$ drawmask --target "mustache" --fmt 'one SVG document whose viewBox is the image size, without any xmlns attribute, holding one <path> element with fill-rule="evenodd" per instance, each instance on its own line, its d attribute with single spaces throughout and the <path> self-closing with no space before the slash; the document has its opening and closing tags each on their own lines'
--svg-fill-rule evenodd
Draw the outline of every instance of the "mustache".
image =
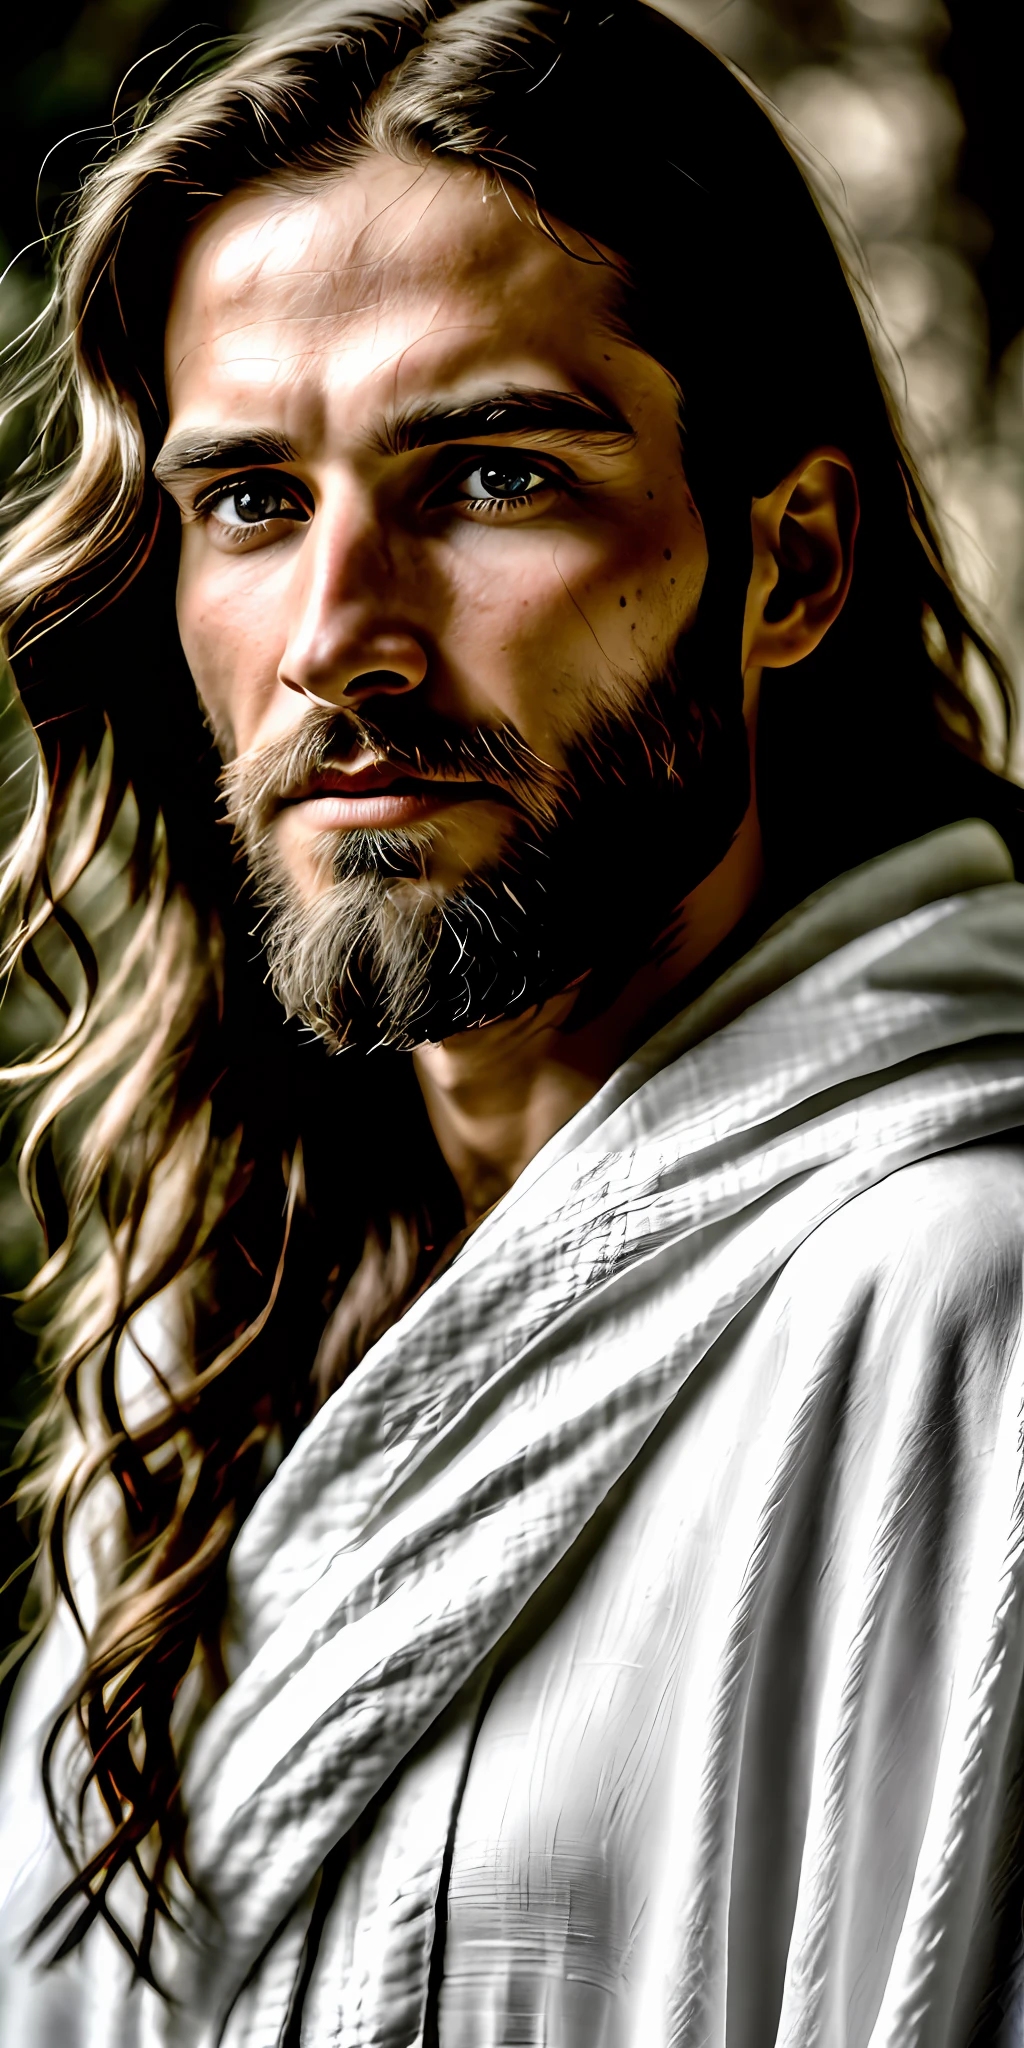
<svg viewBox="0 0 1024 2048">
<path fill-rule="evenodd" d="M 561 776 L 535 754 L 509 721 L 495 727 L 465 726 L 413 698 L 396 700 L 386 724 L 351 710 L 313 712 L 294 730 L 226 763 L 219 778 L 228 820 L 246 844 L 262 838 L 277 812 L 328 767 L 340 766 L 355 753 L 370 752 L 377 761 L 424 783 L 444 780 L 484 784 L 537 825 L 551 825 L 566 802 Z"/>
</svg>

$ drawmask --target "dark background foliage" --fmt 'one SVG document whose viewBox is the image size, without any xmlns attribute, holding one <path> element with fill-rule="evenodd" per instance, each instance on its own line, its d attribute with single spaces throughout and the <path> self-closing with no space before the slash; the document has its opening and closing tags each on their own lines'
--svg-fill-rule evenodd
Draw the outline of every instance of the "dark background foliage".
<svg viewBox="0 0 1024 2048">
<path fill-rule="evenodd" d="M 995 0 L 799 0 L 663 0 L 664 6 L 743 66 L 772 96 L 834 169 L 866 252 L 886 328 L 903 362 L 908 418 L 962 575 L 1020 678 L 1024 631 L 1024 409 L 1020 393 L 1024 353 L 1024 210 L 1017 136 L 1020 77 L 1006 46 L 1008 11 Z M 106 139 L 115 105 L 122 120 L 169 67 L 278 10 L 273 1 L 207 0 L 200 14 L 195 0 L 21 0 L 6 12 L 0 134 L 0 270 L 0 344 L 16 337 L 44 300 L 45 244 L 60 206 Z M 0 1466 L 5 1467 L 38 1398 L 31 1330 L 0 1309 Z M 0 1168 L 0 1287 L 13 1293 L 30 1277 L 40 1248 L 8 1166 Z M 0 1580 L 15 1575 L 0 1599 L 0 1649 L 16 1635 L 29 1544 L 8 1507 L 0 1515 Z M 37 1028 L 15 988 L 0 1015 L 0 1061 L 25 1043 Z M 26 422 L 13 419 L 0 437 L 0 468 L 11 470 L 23 441 Z M 0 797 L 10 769 L 0 724 Z"/>
</svg>

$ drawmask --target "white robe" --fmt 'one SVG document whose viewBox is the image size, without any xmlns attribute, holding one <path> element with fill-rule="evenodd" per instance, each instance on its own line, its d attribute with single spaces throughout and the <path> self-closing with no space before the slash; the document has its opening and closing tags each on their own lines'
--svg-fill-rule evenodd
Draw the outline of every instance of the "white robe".
<svg viewBox="0 0 1024 2048">
<path fill-rule="evenodd" d="M 990 1977 L 1015 1824 L 1024 1644 L 1021 1473 L 1024 1152 L 993 1139 L 1024 1124 L 1024 895 L 989 829 L 963 825 L 884 858 L 803 905 L 625 1066 L 538 1157 L 448 1270 L 333 1397 L 274 1477 L 239 1536 L 232 1561 L 233 1683 L 199 1732 L 185 1774 L 191 1861 L 209 1902 L 164 1964 L 180 2004 L 114 1995 L 119 1959 L 99 1942 L 67 1971 L 58 2048 L 166 2041 L 178 2048 L 276 2048 L 290 2006 L 304 2048 L 693 2048 L 961 2048 Z M 10 1965 L 19 2040 L 46 2045 L 26 1966 Z M 16 1888 L 12 1923 L 45 1903 L 46 1854 Z M 27 1691 L 11 1741 L 34 1739 Z"/>
</svg>

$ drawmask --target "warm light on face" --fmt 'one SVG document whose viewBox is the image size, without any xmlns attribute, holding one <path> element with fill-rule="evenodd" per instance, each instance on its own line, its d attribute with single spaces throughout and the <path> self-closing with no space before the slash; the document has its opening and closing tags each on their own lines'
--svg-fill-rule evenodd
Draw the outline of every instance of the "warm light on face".
<svg viewBox="0 0 1024 2048">
<path fill-rule="evenodd" d="M 681 471 L 675 387 L 657 364 L 604 327 L 612 280 L 604 265 L 574 259 L 526 223 L 472 171 L 422 170 L 374 157 L 310 197 L 258 194 L 217 206 L 195 234 L 179 271 L 166 338 L 170 422 L 162 472 L 184 515 L 178 614 L 186 653 L 211 718 L 245 750 L 284 733 L 304 715 L 303 689 L 339 701 L 365 671 L 418 651 L 432 705 L 473 722 L 512 720 L 541 757 L 552 760 L 573 728 L 579 683 L 656 664 L 692 615 L 707 563 L 702 530 Z M 516 404 L 516 393 L 545 393 L 546 405 Z M 509 413 L 490 420 L 492 398 L 507 399 Z M 450 428 L 431 414 L 464 413 Z"/>
<path fill-rule="evenodd" d="M 500 859 L 515 828 L 515 810 L 484 787 L 445 794 L 443 773 L 421 787 L 414 759 L 382 780 L 379 758 L 391 731 L 435 718 L 453 733 L 512 733 L 541 778 L 557 775 L 602 720 L 630 717 L 694 618 L 707 562 L 703 531 L 682 471 L 676 387 L 662 368 L 615 332 L 609 316 L 616 274 L 582 245 L 576 257 L 520 219 L 478 173 L 371 157 L 309 196 L 268 189 L 219 204 L 194 234 L 178 271 L 166 340 L 169 431 L 156 471 L 183 513 L 178 613 L 183 646 L 207 713 L 228 755 L 274 760 L 324 710 L 357 713 L 374 729 L 372 746 L 355 730 L 330 751 L 341 781 L 295 792 L 267 821 L 275 861 L 308 906 L 332 887 L 331 847 L 355 831 L 410 831 L 420 850 L 420 882 L 436 903 Z"/>
</svg>

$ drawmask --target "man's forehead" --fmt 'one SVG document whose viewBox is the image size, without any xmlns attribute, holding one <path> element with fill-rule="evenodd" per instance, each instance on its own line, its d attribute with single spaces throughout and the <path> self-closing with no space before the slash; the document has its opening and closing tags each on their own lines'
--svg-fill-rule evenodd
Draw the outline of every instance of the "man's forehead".
<svg viewBox="0 0 1024 2048">
<path fill-rule="evenodd" d="M 578 310 L 598 314 L 611 294 L 614 279 L 601 263 L 577 263 L 515 211 L 509 198 L 479 171 L 437 165 L 417 166 L 373 156 L 304 194 L 270 187 L 233 196 L 208 213 L 185 248 L 173 296 L 167 338 L 168 374 L 195 348 L 221 349 L 225 341 L 253 329 L 323 324 L 334 331 L 357 330 L 385 314 L 397 322 L 405 313 L 413 323 L 446 314 L 526 327 L 547 322 L 568 297 Z M 302 336 L 302 347 L 316 346 L 315 331 Z"/>
<path fill-rule="evenodd" d="M 376 156 L 302 194 L 271 186 L 236 195 L 207 214 L 183 254 L 168 323 L 166 365 L 173 426 L 250 418 L 255 412 L 299 442 L 372 430 L 373 420 L 422 399 L 453 393 L 464 403 L 476 393 L 515 385 L 578 390 L 599 382 L 601 338 L 616 274 L 588 249 L 582 263 L 516 213 L 506 195 L 473 169 L 411 165 Z"/>
</svg>

